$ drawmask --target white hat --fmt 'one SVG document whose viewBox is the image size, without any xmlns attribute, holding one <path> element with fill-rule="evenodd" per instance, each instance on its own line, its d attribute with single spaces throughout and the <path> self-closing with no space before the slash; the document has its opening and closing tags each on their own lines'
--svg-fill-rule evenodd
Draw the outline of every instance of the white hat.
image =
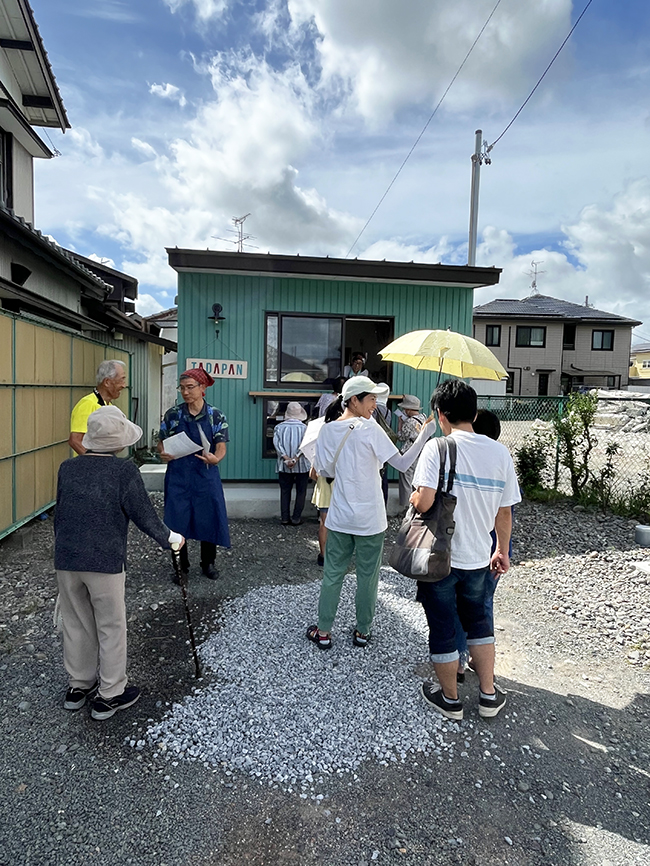
<svg viewBox="0 0 650 866">
<path fill-rule="evenodd" d="M 284 414 L 285 419 L 297 419 L 302 421 L 307 418 L 307 413 L 300 403 L 296 401 L 293 401 L 288 403 L 286 410 Z"/>
<path fill-rule="evenodd" d="M 383 394 L 387 385 L 378 386 L 368 377 L 359 375 L 351 378 L 346 381 L 341 393 L 344 404 L 352 397 L 364 393 L 379 395 Z"/>
<path fill-rule="evenodd" d="M 379 383 L 376 387 L 383 389 L 382 393 L 377 393 L 377 403 L 386 406 L 390 392 L 390 388 L 388 384 L 384 383 Z"/>
<path fill-rule="evenodd" d="M 87 450 L 98 452 L 114 453 L 134 444 L 142 437 L 143 433 L 142 429 L 128 420 L 118 407 L 110 405 L 101 407 L 96 410 L 89 416 L 87 424 L 87 431 L 83 437 L 82 444 Z"/>
<path fill-rule="evenodd" d="M 401 409 L 414 410 L 421 411 L 421 402 L 418 397 L 413 395 L 405 394 L 402 401 L 397 405 Z"/>
</svg>

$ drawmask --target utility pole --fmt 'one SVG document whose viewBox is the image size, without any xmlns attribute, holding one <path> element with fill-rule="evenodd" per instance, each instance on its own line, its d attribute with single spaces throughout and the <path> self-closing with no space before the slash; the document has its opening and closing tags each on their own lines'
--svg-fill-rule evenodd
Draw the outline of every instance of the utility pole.
<svg viewBox="0 0 650 866">
<path fill-rule="evenodd" d="M 475 133 L 475 150 L 471 157 L 472 161 L 469 234 L 468 255 L 468 266 L 476 266 L 476 256 L 478 229 L 479 188 L 480 182 L 480 167 L 482 163 L 491 164 L 489 155 L 491 148 L 487 146 L 487 141 L 482 140 L 482 130 L 478 129 Z"/>
</svg>

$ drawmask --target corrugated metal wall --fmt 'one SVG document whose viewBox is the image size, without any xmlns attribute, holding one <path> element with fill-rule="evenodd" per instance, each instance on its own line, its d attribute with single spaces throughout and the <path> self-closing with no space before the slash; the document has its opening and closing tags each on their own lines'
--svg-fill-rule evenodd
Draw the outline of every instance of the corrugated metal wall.
<svg viewBox="0 0 650 866">
<path fill-rule="evenodd" d="M 470 335 L 472 327 L 473 290 L 469 288 L 408 285 L 354 281 L 195 273 L 180 273 L 178 299 L 179 329 L 179 371 L 183 370 L 186 358 L 235 359 L 248 361 L 248 380 L 217 380 L 206 396 L 209 401 L 223 410 L 228 417 L 231 439 L 227 457 L 220 466 L 223 478 L 235 480 L 275 479 L 275 460 L 262 458 L 263 408 L 260 398 L 255 405 L 248 392 L 264 390 L 264 324 L 266 311 L 324 313 L 352 316 L 393 317 L 395 337 L 412 330 L 427 328 L 447 328 Z M 417 394 L 425 404 L 437 382 L 436 374 L 394 365 L 392 392 Z M 219 338 L 215 338 L 215 325 L 209 318 L 214 303 L 222 304 L 225 321 L 220 324 Z"/>
<path fill-rule="evenodd" d="M 95 386 L 95 373 L 100 362 L 108 358 L 121 360 L 130 368 L 130 356 L 127 352 L 0 310 L 0 411 L 6 429 L 0 440 L 0 538 L 50 506 L 55 501 L 58 466 L 73 453 L 67 444 L 71 410 L 75 403 Z M 123 391 L 117 404 L 128 415 L 130 405 L 130 387 Z"/>
</svg>

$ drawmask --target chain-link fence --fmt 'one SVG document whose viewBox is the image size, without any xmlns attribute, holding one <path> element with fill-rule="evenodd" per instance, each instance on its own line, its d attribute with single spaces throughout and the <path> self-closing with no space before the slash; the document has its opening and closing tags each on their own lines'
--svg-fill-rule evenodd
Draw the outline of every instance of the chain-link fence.
<svg viewBox="0 0 650 866">
<path fill-rule="evenodd" d="M 595 443 L 589 458 L 590 471 L 597 484 L 608 459 L 613 471 L 608 481 L 615 497 L 627 497 L 634 491 L 649 484 L 650 462 L 650 398 L 629 398 L 625 396 L 599 396 L 596 413 L 589 433 Z M 540 447 L 546 454 L 546 466 L 542 475 L 545 487 L 554 488 L 571 495 L 570 473 L 562 463 L 559 442 L 553 426 L 553 420 L 567 412 L 568 397 L 545 397 L 487 396 L 479 398 L 479 408 L 489 409 L 497 415 L 501 424 L 500 440 L 509 448 L 515 460 L 520 449 L 527 446 Z M 608 445 L 610 450 L 616 452 L 608 457 Z"/>
</svg>

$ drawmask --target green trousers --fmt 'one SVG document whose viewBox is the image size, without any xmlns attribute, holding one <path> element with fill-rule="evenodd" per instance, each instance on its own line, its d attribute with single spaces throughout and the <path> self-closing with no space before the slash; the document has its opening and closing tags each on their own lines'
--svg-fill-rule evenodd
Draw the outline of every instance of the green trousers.
<svg viewBox="0 0 650 866">
<path fill-rule="evenodd" d="M 328 530 L 324 566 L 318 612 L 318 627 L 323 632 L 330 632 L 337 612 L 343 581 L 353 553 L 356 549 L 356 571 L 357 579 L 355 599 L 357 630 L 363 634 L 370 634 L 376 604 L 379 572 L 382 559 L 384 536 L 384 532 L 369 536 L 360 536 Z"/>
</svg>

